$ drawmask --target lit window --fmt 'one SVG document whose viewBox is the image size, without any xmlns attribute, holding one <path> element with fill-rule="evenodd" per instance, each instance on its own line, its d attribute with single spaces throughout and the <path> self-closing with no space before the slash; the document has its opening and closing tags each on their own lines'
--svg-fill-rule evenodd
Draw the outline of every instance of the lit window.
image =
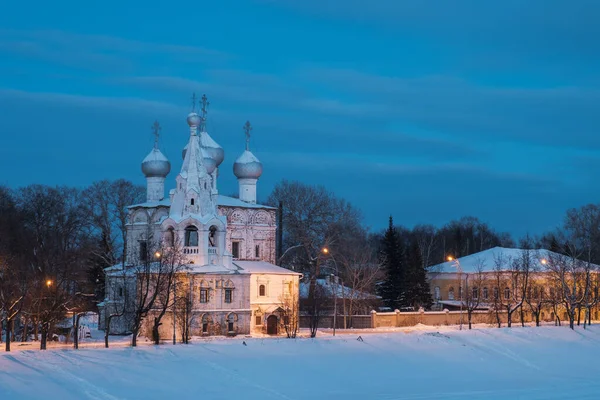
<svg viewBox="0 0 600 400">
<path fill-rule="evenodd" d="M 232 303 L 232 299 L 233 289 L 225 289 L 225 303 Z"/>
</svg>

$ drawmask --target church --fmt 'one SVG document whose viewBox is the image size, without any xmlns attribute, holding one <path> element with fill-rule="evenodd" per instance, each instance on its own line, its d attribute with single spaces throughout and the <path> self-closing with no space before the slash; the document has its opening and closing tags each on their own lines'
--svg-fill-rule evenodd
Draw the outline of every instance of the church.
<svg viewBox="0 0 600 400">
<path fill-rule="evenodd" d="M 188 293 L 191 312 L 190 336 L 249 334 L 281 334 L 290 320 L 283 313 L 282 304 L 292 304 L 294 309 L 298 308 L 299 274 L 276 265 L 276 241 L 277 221 L 275 208 L 257 203 L 257 183 L 263 172 L 263 165 L 250 150 L 250 123 L 246 122 L 244 129 L 246 137 L 245 149 L 233 164 L 233 173 L 239 184 L 238 198 L 219 195 L 218 180 L 224 176 L 219 168 L 225 157 L 224 149 L 206 131 L 206 122 L 208 102 L 205 94 L 201 100 L 197 114 L 195 100 L 187 120 L 189 130 L 187 145 L 183 148 L 181 169 L 175 180 L 175 186 L 165 197 L 165 181 L 171 170 L 170 162 L 159 149 L 158 140 L 159 124 L 154 125 L 156 138 L 154 147 L 142 162 L 141 169 L 146 178 L 147 197 L 145 202 L 128 206 L 127 241 L 125 262 L 105 269 L 106 289 L 104 301 L 99 304 L 99 329 L 105 329 L 108 316 L 115 315 L 110 324 L 110 334 L 121 334 L 131 332 L 136 292 L 139 296 L 139 273 L 133 272 L 137 263 L 143 262 L 152 243 L 158 241 L 161 249 L 179 247 L 184 266 L 177 274 L 176 282 L 190 289 Z M 160 329 L 160 336 L 166 339 L 181 328 L 175 308 L 164 315 Z M 152 315 L 151 310 L 140 332 L 150 337 L 148 325 Z"/>
</svg>

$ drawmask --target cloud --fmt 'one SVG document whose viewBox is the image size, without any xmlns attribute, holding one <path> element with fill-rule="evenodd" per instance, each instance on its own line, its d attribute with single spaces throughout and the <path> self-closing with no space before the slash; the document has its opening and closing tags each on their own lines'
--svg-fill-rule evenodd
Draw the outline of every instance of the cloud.
<svg viewBox="0 0 600 400">
<path fill-rule="evenodd" d="M 186 109 L 169 103 L 128 97 L 104 97 L 45 92 L 30 92 L 26 91 L 0 88 L 0 100 L 9 101 L 28 101 L 33 102 L 32 109 L 39 107 L 35 103 L 59 105 L 68 107 L 87 108 L 99 108 L 117 110 L 121 112 L 139 112 L 151 114 L 184 114 Z"/>
<path fill-rule="evenodd" d="M 4 29 L 0 31 L 0 54 L 5 53 L 27 58 L 40 60 L 59 65 L 91 71 L 115 71 L 132 70 L 138 65 L 150 58 L 155 62 L 161 64 L 166 64 L 173 61 L 180 62 L 198 62 L 207 64 L 226 61 L 232 59 L 232 55 L 227 53 L 202 47 L 163 43 L 154 43 L 122 38 L 114 36 L 104 35 L 81 34 L 56 30 L 41 30 L 27 31 Z"/>
<path fill-rule="evenodd" d="M 593 87 L 502 87 L 488 86 L 453 77 L 433 76 L 409 78 L 366 74 L 355 70 L 342 70 L 322 68 L 312 68 L 303 72 L 305 79 L 347 95 L 356 97 L 391 110 L 387 117 L 395 122 L 416 124 L 424 128 L 473 139 L 484 137 L 493 141 L 506 140 L 574 147 L 600 147 L 600 137 L 596 134 L 600 124 L 600 115 L 594 110 L 600 99 L 600 89 Z"/>
</svg>

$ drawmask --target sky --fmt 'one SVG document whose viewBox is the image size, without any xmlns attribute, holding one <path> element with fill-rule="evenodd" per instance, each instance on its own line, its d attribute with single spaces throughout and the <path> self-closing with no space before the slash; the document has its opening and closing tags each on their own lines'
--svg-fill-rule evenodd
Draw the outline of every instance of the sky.
<svg viewBox="0 0 600 400">
<path fill-rule="evenodd" d="M 220 169 L 219 191 L 227 195 L 238 192 L 231 165 L 244 149 L 243 125 L 248 119 L 253 125 L 251 148 L 265 168 L 257 187 L 259 199 L 266 199 L 274 185 L 283 178 L 322 185 L 361 209 L 365 224 L 375 230 L 385 227 L 390 213 L 398 224 L 410 226 L 423 223 L 439 225 L 464 215 L 475 215 L 497 229 L 518 236 L 542 233 L 560 224 L 566 209 L 600 201 L 600 112 L 600 3 L 592 0 L 415 1 L 399 0 L 230 0 L 161 3 L 107 0 L 100 2 L 34 0 L 4 4 L 0 25 L 0 184 L 15 187 L 36 183 L 84 187 L 96 180 L 125 178 L 144 185 L 140 164 L 153 145 L 151 126 L 156 119 L 162 125 L 160 148 L 173 164 L 167 187 L 173 187 L 189 132 L 186 122 L 192 92 L 209 96 L 208 132 L 225 150 L 225 160 Z"/>
</svg>

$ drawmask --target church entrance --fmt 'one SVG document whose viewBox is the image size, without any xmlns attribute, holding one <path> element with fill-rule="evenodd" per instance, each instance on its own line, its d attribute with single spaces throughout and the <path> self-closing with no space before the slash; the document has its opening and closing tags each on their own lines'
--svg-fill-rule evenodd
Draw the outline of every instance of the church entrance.
<svg viewBox="0 0 600 400">
<path fill-rule="evenodd" d="M 277 316 L 273 315 L 270 315 L 267 319 L 267 334 L 272 335 L 277 335 L 278 333 L 278 320 Z"/>
</svg>

